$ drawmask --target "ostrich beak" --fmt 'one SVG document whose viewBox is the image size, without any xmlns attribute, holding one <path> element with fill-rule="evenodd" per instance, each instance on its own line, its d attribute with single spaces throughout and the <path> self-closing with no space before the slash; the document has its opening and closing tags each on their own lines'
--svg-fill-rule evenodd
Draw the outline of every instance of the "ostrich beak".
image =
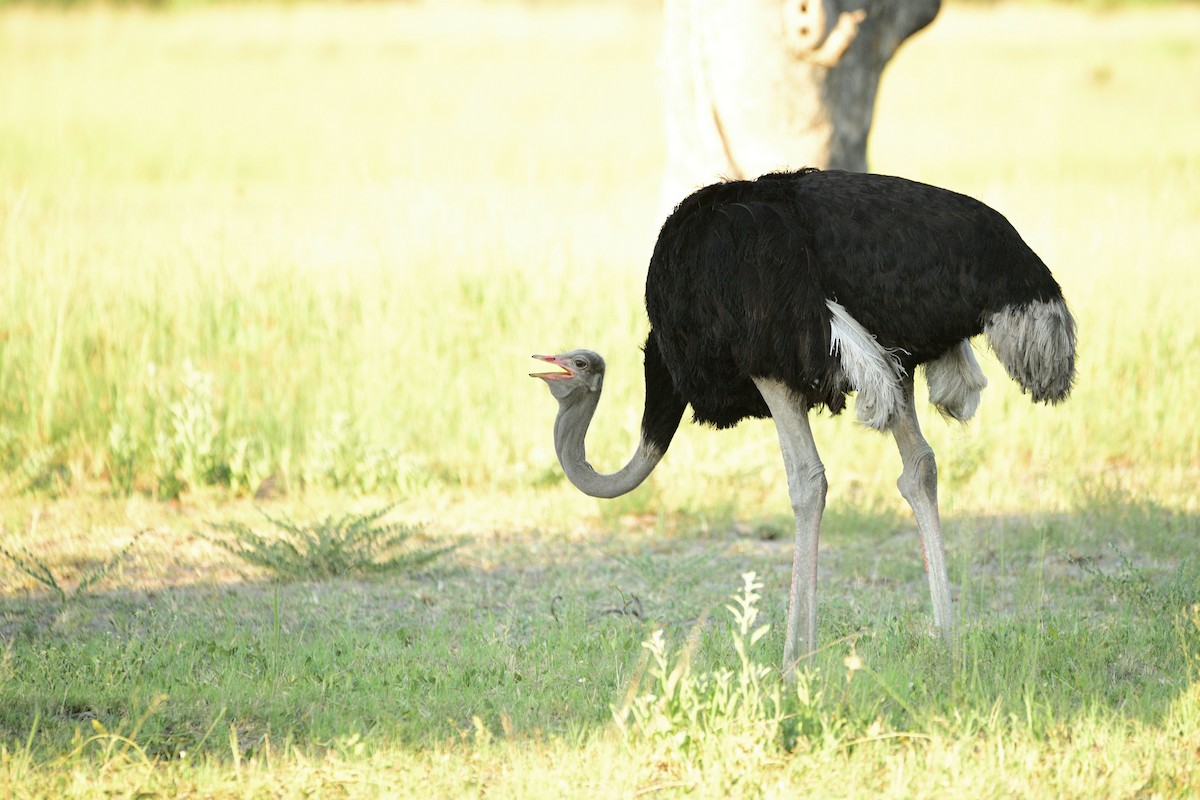
<svg viewBox="0 0 1200 800">
<path fill-rule="evenodd" d="M 540 378 L 547 381 L 567 379 L 575 376 L 576 372 L 570 365 L 565 357 L 557 355 L 533 355 L 532 358 L 550 363 L 562 368 L 565 372 L 530 373 L 530 377 Z"/>
</svg>

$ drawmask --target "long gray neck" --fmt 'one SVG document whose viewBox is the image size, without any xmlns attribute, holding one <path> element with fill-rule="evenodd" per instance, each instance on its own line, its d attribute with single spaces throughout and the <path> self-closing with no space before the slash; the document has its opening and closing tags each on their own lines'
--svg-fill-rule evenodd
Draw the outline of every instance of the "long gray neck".
<svg viewBox="0 0 1200 800">
<path fill-rule="evenodd" d="M 554 426 L 555 449 L 560 463 L 570 482 L 587 495 L 600 498 L 613 498 L 629 492 L 641 484 L 652 471 L 664 454 L 642 437 L 632 459 L 622 468 L 613 474 L 600 474 L 587 462 L 585 448 L 586 433 L 596 410 L 601 393 L 598 387 L 596 391 L 578 392 L 561 402 Z"/>
</svg>

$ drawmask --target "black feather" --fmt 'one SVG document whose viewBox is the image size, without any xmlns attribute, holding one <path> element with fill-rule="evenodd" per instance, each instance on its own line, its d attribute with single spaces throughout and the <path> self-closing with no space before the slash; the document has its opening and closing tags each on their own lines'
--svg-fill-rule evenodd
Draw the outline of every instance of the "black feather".
<svg viewBox="0 0 1200 800">
<path fill-rule="evenodd" d="M 907 373 L 981 331 L 986 316 L 1005 307 L 1061 298 L 1061 290 L 1044 264 L 1002 215 L 980 202 L 961 194 L 896 177 L 808 169 L 706 186 L 684 199 L 662 227 L 648 270 L 645 301 L 652 329 L 647 344 L 647 420 L 660 419 L 650 410 L 651 357 L 661 360 L 670 376 L 675 403 L 690 403 L 697 421 L 727 428 L 744 418 L 770 415 L 751 377 L 771 378 L 785 383 L 811 406 L 823 405 L 836 414 L 844 408 L 848 384 L 830 347 L 829 298 L 841 304 L 886 348 L 894 349 Z M 655 385 L 656 397 L 668 397 L 663 386 Z"/>
<path fill-rule="evenodd" d="M 641 427 L 643 440 L 657 449 L 659 453 L 665 453 L 678 427 L 687 403 L 676 393 L 670 374 L 663 361 L 661 353 L 653 332 L 650 333 L 644 349 L 644 360 L 646 399 Z"/>
</svg>

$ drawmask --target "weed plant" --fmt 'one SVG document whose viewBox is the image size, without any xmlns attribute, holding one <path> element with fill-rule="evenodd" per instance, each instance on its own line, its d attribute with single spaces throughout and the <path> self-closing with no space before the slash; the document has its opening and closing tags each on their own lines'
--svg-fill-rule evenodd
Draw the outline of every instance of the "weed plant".
<svg viewBox="0 0 1200 800">
<path fill-rule="evenodd" d="M 0 545 L 0 554 L 19 572 L 34 580 L 38 584 L 50 591 L 61 605 L 84 598 L 94 586 L 109 576 L 112 572 L 126 557 L 137 542 L 147 531 L 140 531 L 134 535 L 126 545 L 105 560 L 84 570 L 73 587 L 68 589 L 61 577 L 42 559 L 23 547 L 13 551 Z"/>
<path fill-rule="evenodd" d="M 743 575 L 743 588 L 726 607 L 735 622 L 730 641 L 738 659 L 734 666 L 711 672 L 692 669 L 687 652 L 671 658 L 662 630 L 656 630 L 643 645 L 649 655 L 648 686 L 633 688 L 634 697 L 614 713 L 615 721 L 634 751 L 658 766 L 665 778 L 682 787 L 702 785 L 731 787 L 754 777 L 769 763 L 785 755 L 784 724 L 786 714 L 779 672 L 756 659 L 756 645 L 768 633 L 769 625 L 756 625 L 762 584 L 753 572 Z M 807 684 L 809 675 L 801 675 L 798 680 Z"/>
<path fill-rule="evenodd" d="M 419 542 L 420 530 L 398 522 L 375 524 L 393 509 L 388 506 L 372 512 L 327 517 L 314 523 L 301 524 L 261 512 L 274 529 L 269 533 L 261 533 L 240 522 L 211 523 L 210 529 L 231 535 L 227 537 L 206 537 L 210 541 L 248 563 L 266 570 L 280 580 L 315 580 L 356 575 L 396 573 L 417 570 L 460 545 L 435 546 Z"/>
</svg>

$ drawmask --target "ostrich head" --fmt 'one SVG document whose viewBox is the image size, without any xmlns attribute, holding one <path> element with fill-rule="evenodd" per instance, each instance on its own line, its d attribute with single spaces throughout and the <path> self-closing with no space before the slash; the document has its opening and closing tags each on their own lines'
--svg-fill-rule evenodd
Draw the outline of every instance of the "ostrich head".
<svg viewBox="0 0 1200 800">
<path fill-rule="evenodd" d="M 600 355 L 590 350 L 579 349 L 556 355 L 536 355 L 532 357 L 559 366 L 563 371 L 558 372 L 530 373 L 531 377 L 539 378 L 545 381 L 551 392 L 561 404 L 569 402 L 580 392 L 591 393 L 600 393 L 606 364 Z"/>
<path fill-rule="evenodd" d="M 662 394 L 663 382 L 660 378 L 650 387 L 656 394 L 648 394 L 641 435 L 637 449 L 627 464 L 615 473 L 601 475 L 587 461 L 585 443 L 587 431 L 600 399 L 605 370 L 604 359 L 594 351 L 579 349 L 556 355 L 536 355 L 532 357 L 557 366 L 561 371 L 530 374 L 545 381 L 559 406 L 554 425 L 554 439 L 556 455 L 568 479 L 585 494 L 600 498 L 613 498 L 631 491 L 642 483 L 662 457 L 686 405 L 670 393 Z M 660 362 L 656 345 L 651 339 L 646 352 L 652 366 Z M 647 438 L 647 418 L 656 426 L 657 438 Z M 664 402 L 677 405 L 664 407 Z"/>
</svg>

